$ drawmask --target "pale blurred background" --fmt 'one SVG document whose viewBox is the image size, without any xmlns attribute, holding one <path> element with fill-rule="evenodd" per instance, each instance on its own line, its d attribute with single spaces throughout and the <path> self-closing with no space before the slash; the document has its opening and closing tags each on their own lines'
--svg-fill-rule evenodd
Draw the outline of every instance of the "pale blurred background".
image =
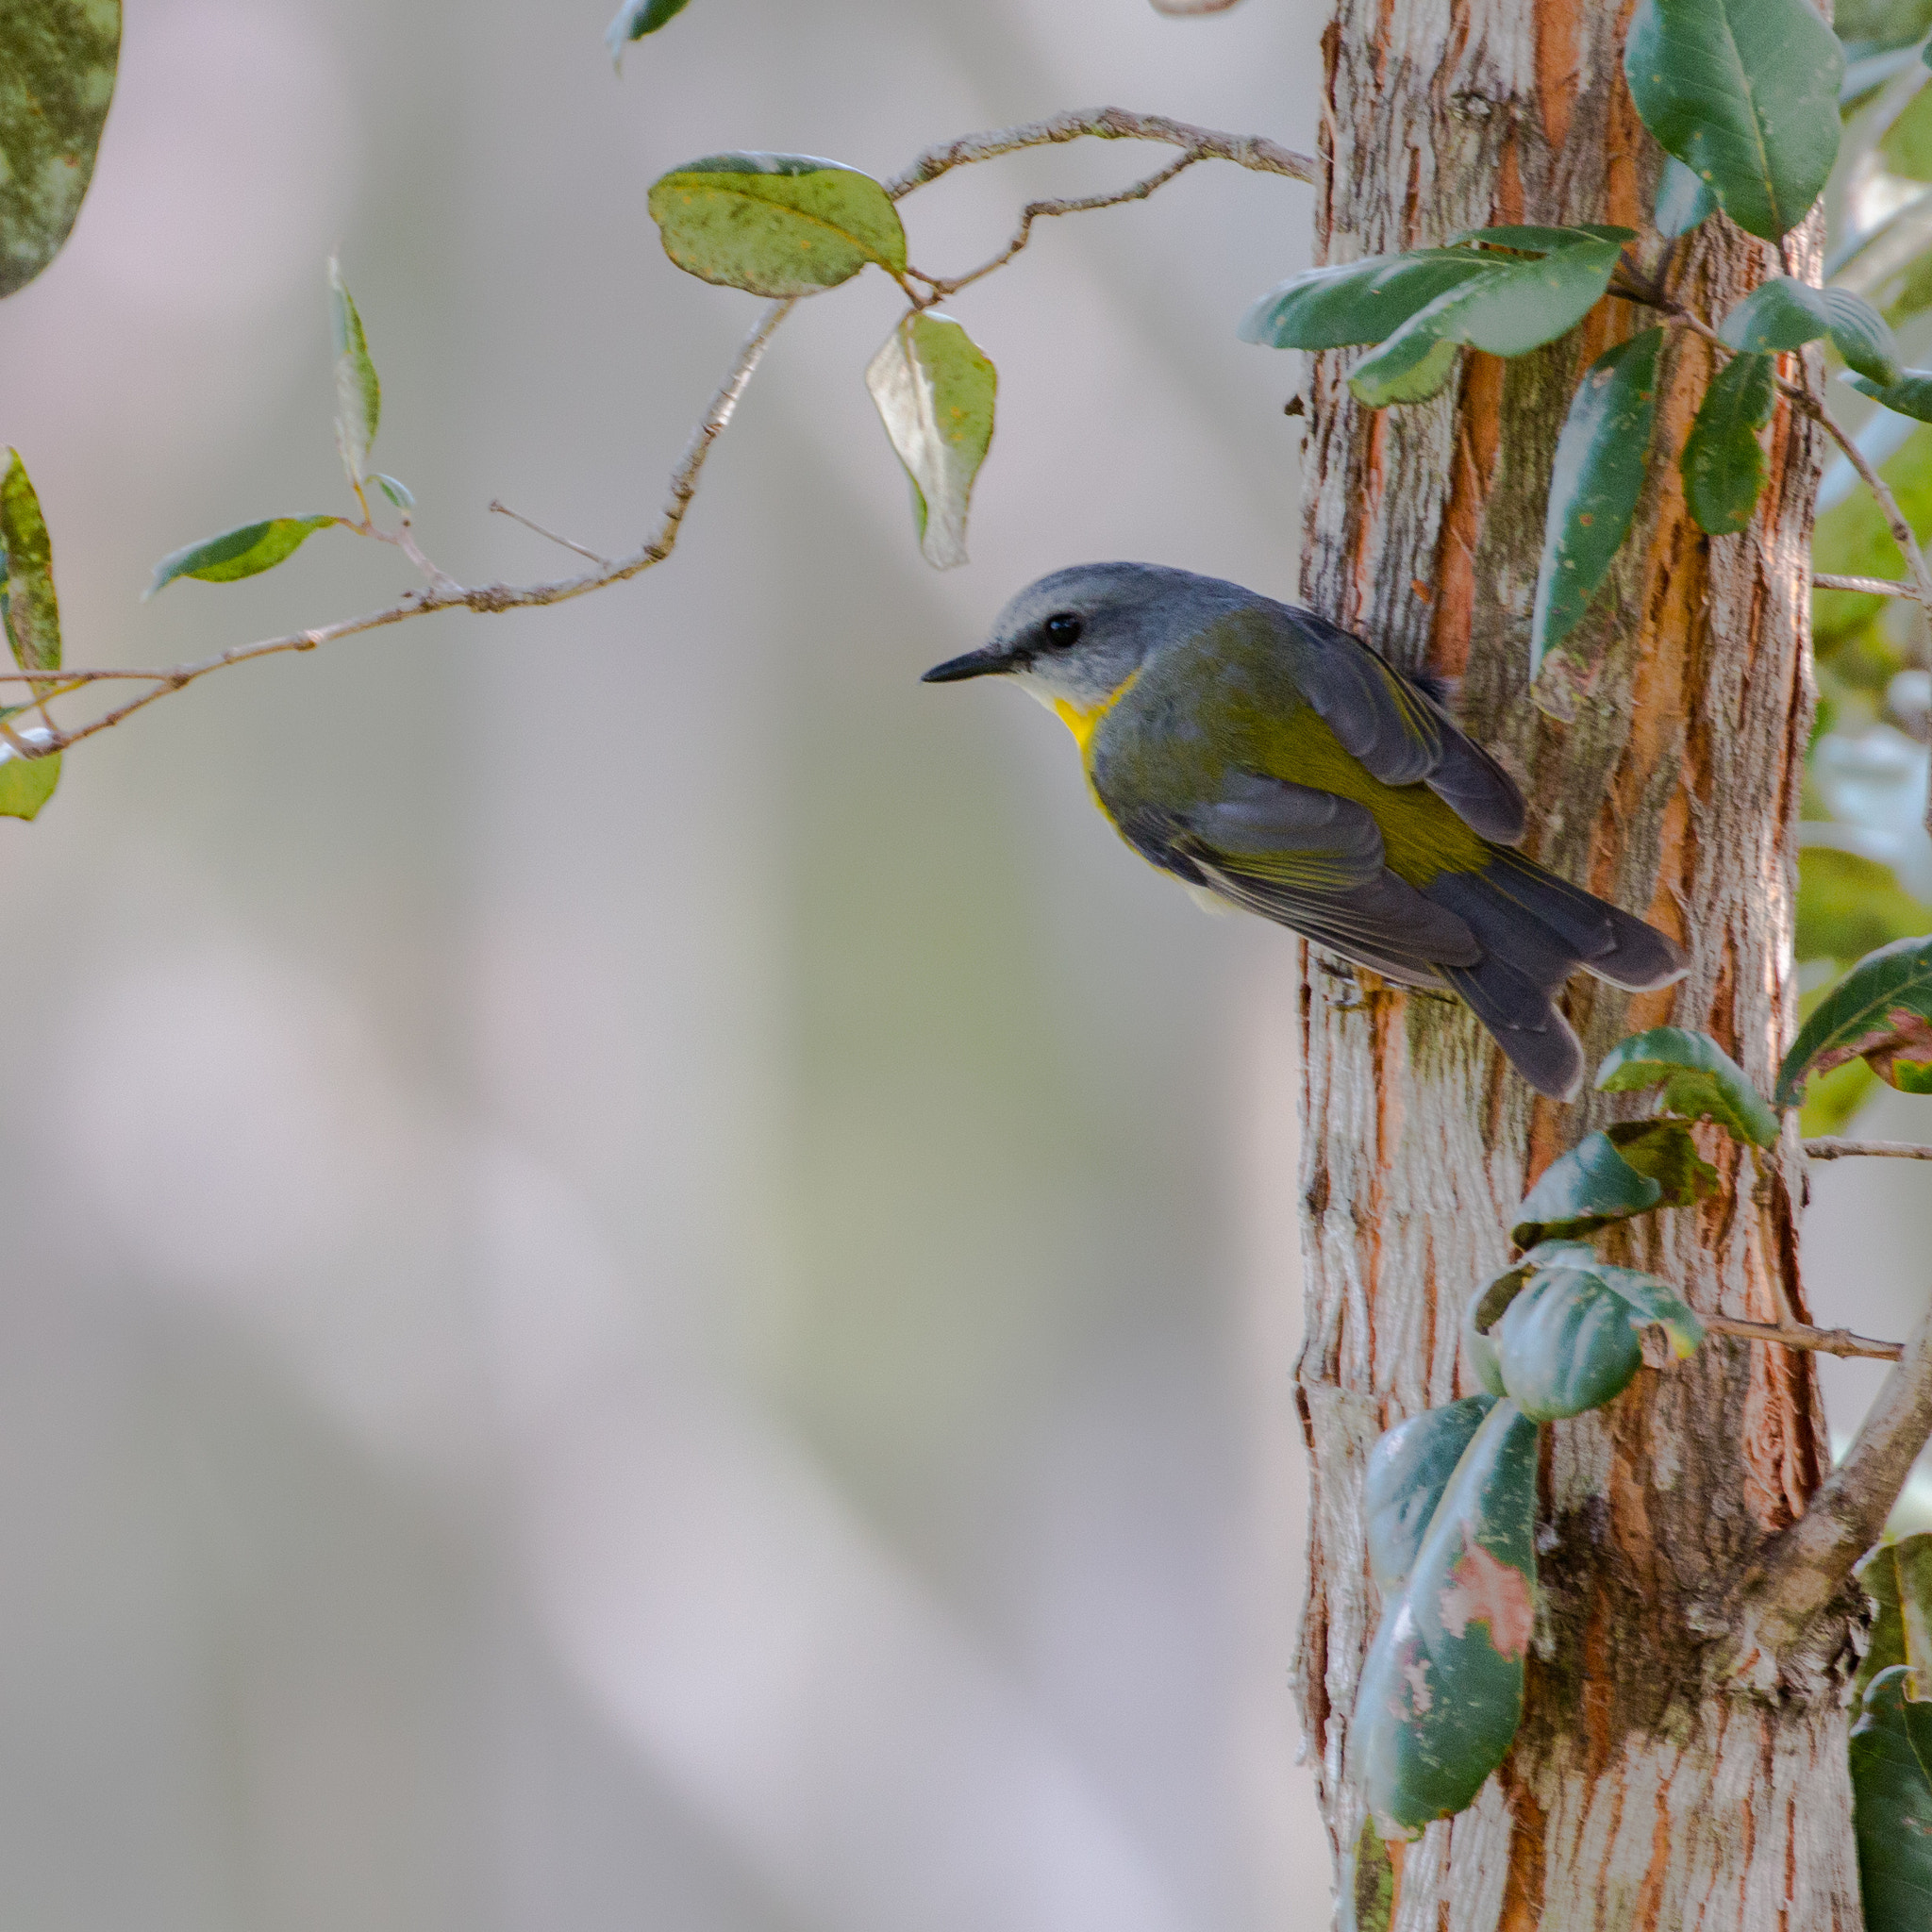
<svg viewBox="0 0 1932 1932">
<path fill-rule="evenodd" d="M 220 677 L 78 753 L 38 824 L 3 824 L 13 1094 L 0 1154 L 0 1926 L 82 1932 L 1242 1932 L 1324 1924 L 1328 1874 L 1288 1693 L 1303 1529 L 1293 1360 L 1292 946 L 1259 924 L 1210 919 L 1125 854 L 1091 809 L 1060 727 L 1008 691 L 920 687 L 1032 575 L 1078 558 L 1143 556 L 1293 590 L 1299 362 L 1234 341 L 1244 302 L 1307 259 L 1310 190 L 1205 165 L 1146 205 L 1045 225 L 1016 267 L 952 305 L 1001 368 L 1001 420 L 964 571 L 931 574 L 859 375 L 898 307 L 875 275 L 809 306 L 785 331 L 716 458 L 675 562 L 626 589 L 514 621 L 452 617 Z M 465 579 L 549 575 L 572 560 L 485 509 L 493 495 L 607 552 L 633 544 L 756 303 L 673 271 L 643 207 L 658 172 L 726 146 L 796 148 L 890 174 L 933 140 L 1107 101 L 1314 145 L 1316 0 L 1258 0 L 1209 20 L 1163 21 L 1141 0 L 702 0 L 610 73 L 604 0 L 135 0 L 95 187 L 69 251 L 0 315 L 7 415 L 53 525 L 71 661 L 162 662 L 375 606 L 409 581 L 393 555 L 332 535 L 260 581 L 136 599 L 159 554 L 257 515 L 344 506 L 332 443 L 324 261 L 339 244 L 386 387 L 378 462 L 416 489 L 425 545 Z M 1128 183 L 1165 151 L 1098 143 L 971 170 L 907 204 L 916 261 L 955 273 L 994 252 L 1026 197 Z"/>
<path fill-rule="evenodd" d="M 219 677 L 79 752 L 40 824 L 3 824 L 13 1097 L 0 1127 L 0 1928 L 117 1932 L 1301 1932 L 1325 1923 L 1327 1870 L 1287 1688 L 1299 1589 L 1291 945 L 1258 923 L 1209 919 L 1124 852 L 1091 808 L 1059 727 L 1008 691 L 918 686 L 1034 574 L 1077 558 L 1142 556 L 1293 590 L 1299 364 L 1234 341 L 1245 300 L 1307 258 L 1308 189 L 1205 165 L 1146 205 L 1046 225 L 1018 265 L 952 305 L 1001 367 L 1001 420 L 964 571 L 929 573 L 859 374 L 898 306 L 876 275 L 813 303 L 788 326 L 717 456 L 675 560 L 629 588 L 511 621 L 451 617 Z M 259 514 L 339 508 L 322 264 L 339 244 L 387 387 L 378 462 L 416 488 L 425 545 L 465 579 L 548 575 L 570 560 L 484 508 L 493 495 L 607 552 L 633 543 L 755 304 L 675 273 L 645 217 L 643 189 L 666 166 L 731 145 L 803 149 L 890 174 L 933 140 L 1106 100 L 1313 146 L 1320 6 L 1289 0 L 1170 22 L 1138 0 L 702 1 L 609 73 L 603 1 L 136 0 L 95 188 L 70 250 L 0 315 L 8 417 L 53 524 L 72 660 L 158 663 L 375 606 L 408 582 L 393 556 L 331 536 L 258 582 L 136 598 L 159 554 Z M 907 204 L 915 260 L 944 273 L 991 254 L 1025 198 L 1127 183 L 1162 154 L 1091 143 L 962 173 Z M 1812 1245 L 1849 1289 L 1828 1315 L 1899 1333 L 1916 1292 L 1912 1174 L 1823 1172 Z M 1847 1417 L 1868 1373 L 1833 1371 Z"/>
</svg>

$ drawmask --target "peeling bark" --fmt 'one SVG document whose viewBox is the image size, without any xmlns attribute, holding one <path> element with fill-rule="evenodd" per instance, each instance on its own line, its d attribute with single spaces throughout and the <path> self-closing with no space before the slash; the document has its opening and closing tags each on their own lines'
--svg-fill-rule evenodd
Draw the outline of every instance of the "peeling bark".
<svg viewBox="0 0 1932 1932">
<path fill-rule="evenodd" d="M 1570 392 L 1589 359 L 1657 317 L 1612 303 L 1566 341 L 1512 363 L 1467 353 L 1458 387 L 1431 404 L 1367 412 L 1346 391 L 1347 353 L 1315 358 L 1308 385 L 1304 600 L 1373 640 L 1401 665 L 1460 677 L 1462 720 L 1524 782 L 1539 858 L 1685 940 L 1695 963 L 1677 988 L 1637 998 L 1579 978 L 1566 999 L 1591 1061 L 1625 1032 L 1667 1020 L 1712 1033 L 1766 1090 L 1790 1025 L 1794 825 L 1809 708 L 1807 551 L 1820 450 L 1808 425 L 1779 409 L 1766 494 L 1747 533 L 1708 540 L 1688 519 L 1674 459 L 1708 369 L 1706 346 L 1674 331 L 1660 368 L 1659 452 L 1634 529 L 1600 605 L 1530 691 L 1527 641 L 1550 461 Z M 1842 1672 L 1854 1611 L 1841 1604 L 1769 1695 L 1724 1678 L 1721 1599 L 1761 1543 L 1801 1515 L 1829 1459 L 1810 1357 L 1714 1336 L 1688 1365 L 1655 1357 L 1617 1404 L 1546 1432 L 1540 1517 L 1547 1527 L 1525 1721 L 1511 1757 L 1471 1810 L 1396 1851 L 1398 1932 L 1564 1927 L 1854 1932 L 1860 1923 L 1847 1779 Z M 1622 1096 L 1557 1108 L 1511 1075 L 1472 1018 L 1442 1001 L 1373 990 L 1365 1011 L 1309 957 L 1303 990 L 1306 1337 L 1297 1391 L 1312 1467 L 1309 1591 L 1299 1667 L 1304 1719 L 1338 1859 L 1362 1825 L 1345 1763 L 1355 1681 L 1379 1609 L 1367 1572 L 1359 1507 L 1363 1458 L 1383 1427 L 1473 1391 L 1457 1349 L 1462 1302 L 1506 1260 L 1512 1211 L 1536 1174 L 1589 1129 L 1642 1109 Z M 1341 0 L 1327 33 L 1321 260 L 1424 245 L 1489 222 L 1617 222 L 1640 230 L 1641 259 L 1667 265 L 1676 293 L 1717 314 L 1785 262 L 1719 217 L 1671 249 L 1646 229 L 1659 160 L 1620 78 L 1629 0 Z M 1757 1163 L 1710 1128 L 1696 1132 L 1729 1186 L 1721 1197 L 1604 1240 L 1607 1252 L 1674 1280 L 1697 1309 L 1759 1322 L 1808 1322 L 1796 1265 L 1800 1160 L 1794 1129 Z M 1803 229 L 1785 244 L 1791 273 L 1816 274 L 1818 235 Z"/>
</svg>

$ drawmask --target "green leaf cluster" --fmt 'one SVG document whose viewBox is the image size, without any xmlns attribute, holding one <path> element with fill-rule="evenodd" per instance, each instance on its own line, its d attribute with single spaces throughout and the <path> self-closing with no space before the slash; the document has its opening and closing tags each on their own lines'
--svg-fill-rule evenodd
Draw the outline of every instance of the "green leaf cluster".
<svg viewBox="0 0 1932 1932">
<path fill-rule="evenodd" d="M 1858 961 L 1811 1010 L 1781 1066 L 1774 1098 L 1781 1108 L 1797 1105 L 1809 1078 L 1853 1059 L 1861 1059 L 1881 1078 L 1905 1091 L 1932 1091 L 1932 937 L 1908 937 L 1881 947 Z"/>
</svg>

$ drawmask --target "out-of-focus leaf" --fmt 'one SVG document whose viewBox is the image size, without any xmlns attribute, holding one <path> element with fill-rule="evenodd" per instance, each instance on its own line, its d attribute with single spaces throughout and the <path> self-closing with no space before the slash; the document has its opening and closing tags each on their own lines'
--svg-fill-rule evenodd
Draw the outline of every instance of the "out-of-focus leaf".
<svg viewBox="0 0 1932 1932">
<path fill-rule="evenodd" d="M 956 321 L 933 311 L 908 314 L 896 325 L 866 371 L 866 382 L 893 447 L 912 485 L 917 529 L 925 559 L 936 568 L 948 568 L 967 561 L 965 536 L 971 491 L 993 435 L 997 379 L 994 366 Z"/>
<path fill-rule="evenodd" d="M 8 0 L 4 18 L 5 60 L 0 60 L 0 297 L 12 294 L 39 275 L 59 252 L 75 224 L 90 182 L 114 88 L 122 23 L 119 0 Z"/>
<path fill-rule="evenodd" d="M 1767 354 L 1742 354 L 1731 359 L 1710 381 L 1679 460 L 1689 507 L 1699 526 L 1710 534 L 1735 534 L 1748 526 L 1769 471 L 1759 434 L 1772 418 L 1776 394 L 1774 358 Z"/>
<path fill-rule="evenodd" d="M 1563 641 L 1582 621 L 1629 528 L 1643 482 L 1656 409 L 1657 357 L 1663 331 L 1650 328 L 1606 352 L 1586 374 L 1572 401 L 1557 443 L 1549 493 L 1543 544 L 1532 620 L 1531 673 L 1536 674 L 1548 651 Z"/>
<path fill-rule="evenodd" d="M 1865 1932 L 1922 1932 L 1932 1921 L 1932 1704 L 1909 1702 L 1910 1671 L 1903 1665 L 1878 1673 L 1866 1688 L 1860 1713 L 1850 1736 L 1849 1757 Z"/>
<path fill-rule="evenodd" d="M 1521 355 L 1568 333 L 1602 296 L 1620 253 L 1624 230 L 1515 229 L 1477 230 L 1466 244 L 1486 262 L 1483 270 L 1440 294 L 1406 321 L 1350 374 L 1350 387 L 1358 399 L 1372 407 L 1421 399 L 1446 383 L 1453 361 L 1446 345 L 1460 344 L 1507 358 Z"/>
<path fill-rule="evenodd" d="M 57 670 L 61 662 L 61 638 L 50 538 L 36 492 L 18 451 L 9 450 L 8 467 L 0 482 L 0 614 L 16 664 L 24 671 Z"/>
<path fill-rule="evenodd" d="M 1653 225 L 1660 236 L 1673 239 L 1695 228 L 1716 209 L 1717 201 L 1708 185 L 1680 160 L 1668 156 L 1659 182 Z"/>
<path fill-rule="evenodd" d="M 176 578 L 192 577 L 209 582 L 230 582 L 263 573 L 289 558 L 313 533 L 343 520 L 331 515 L 322 514 L 301 517 L 279 517 L 242 526 L 187 546 L 159 560 L 144 597 L 151 596 Z"/>
<path fill-rule="evenodd" d="M 1923 87 L 1897 115 L 1879 139 L 1876 149 L 1885 170 L 1907 180 L 1932 181 L 1932 100 Z"/>
<path fill-rule="evenodd" d="M 1881 387 L 1896 382 L 1901 375 L 1891 330 L 1865 298 L 1842 288 L 1821 289 L 1786 275 L 1767 279 L 1725 316 L 1719 331 L 1724 341 L 1743 353 L 1774 353 L 1796 349 L 1814 340 L 1828 339 L 1852 370 Z"/>
<path fill-rule="evenodd" d="M 1881 384 L 1855 373 L 1845 378 L 1851 386 L 1897 413 L 1923 422 L 1932 422 L 1932 372 L 1907 369 L 1900 371 L 1897 380 L 1890 384 Z M 1927 89 L 1927 96 L 1932 99 L 1932 89 Z"/>
<path fill-rule="evenodd" d="M 1711 1119 L 1740 1141 L 1767 1147 L 1777 1140 L 1778 1119 L 1729 1055 L 1707 1035 L 1667 1025 L 1629 1037 L 1615 1044 L 1601 1064 L 1594 1086 L 1602 1092 L 1629 1091 L 1662 1086 L 1664 1109 L 1687 1119 Z"/>
<path fill-rule="evenodd" d="M 1534 1623 L 1536 1568 L 1534 1544 L 1538 1427 L 1507 1399 L 1492 1407 L 1461 1457 L 1424 1538 L 1407 1590 L 1389 1607 L 1364 1666 L 1355 1713 L 1356 1773 L 1384 1836 L 1415 1835 L 1430 1821 L 1464 1809 L 1507 1754 L 1522 1713 L 1524 1663 Z"/>
<path fill-rule="evenodd" d="M 621 72 L 623 55 L 625 45 L 659 29 L 683 9 L 690 0 L 625 0 L 606 30 L 605 39 L 615 64 Z"/>
<path fill-rule="evenodd" d="M 828 159 L 787 154 L 730 153 L 696 160 L 661 176 L 649 191 L 649 207 L 668 256 L 678 267 L 703 279 L 773 297 L 802 296 L 844 282 L 871 262 L 898 276 L 907 269 L 906 240 L 897 211 L 878 182 L 858 171 Z"/>
<path fill-rule="evenodd" d="M 1663 147 L 1709 185 L 1732 220 L 1754 235 L 1774 242 L 1806 217 L 1830 172 L 1840 138 L 1838 94 L 1844 63 L 1840 43 L 1807 0 L 1641 0 L 1625 41 L 1624 73 L 1639 113 Z"/>
<path fill-rule="evenodd" d="M 352 484 L 359 486 L 363 478 L 367 458 L 378 432 L 381 401 L 380 383 L 369 352 L 361 319 L 341 274 L 339 261 L 332 258 L 329 264 L 332 329 L 335 352 L 336 436 L 344 469 Z"/>
<path fill-rule="evenodd" d="M 1889 867 L 1877 861 L 1823 846 L 1801 847 L 1795 956 L 1802 961 L 1830 959 L 1850 962 L 1891 941 L 1932 931 L 1932 908 L 1905 891 Z"/>
<path fill-rule="evenodd" d="M 408 510 L 414 508 L 415 500 L 412 491 L 397 478 L 382 473 L 376 473 L 372 479 L 380 489 L 389 501 L 397 508 Z"/>
<path fill-rule="evenodd" d="M 1857 1566 L 1857 1579 L 1878 1607 L 1867 1652 L 1855 1680 L 1855 1695 L 1858 1695 L 1882 1670 L 1904 1663 L 1911 1673 L 1910 1694 L 1920 1703 L 1932 1703 L 1932 1534 L 1921 1534 L 1885 1541 Z"/>
<path fill-rule="evenodd" d="M 1505 1388 L 1531 1420 L 1546 1422 L 1576 1415 L 1610 1401 L 1625 1388 L 1642 1362 L 1641 1340 L 1629 1318 L 1629 1307 L 1590 1271 L 1558 1268 L 1540 1270 L 1512 1302 L 1496 1328 L 1495 1342 Z"/>
<path fill-rule="evenodd" d="M 1860 1056 L 1884 1078 L 1892 1054 L 1924 1058 L 1932 1024 L 1932 938 L 1907 938 L 1877 950 L 1857 963 L 1808 1016 L 1781 1066 L 1774 1100 L 1779 1107 L 1794 1106 L 1802 1098 L 1807 1077 Z"/>
<path fill-rule="evenodd" d="M 57 753 L 36 757 L 25 756 L 7 741 L 0 741 L 0 815 L 31 821 L 53 794 L 59 779 L 62 754 Z M 44 726 L 28 727 L 11 721 L 28 707 L 21 707 L 8 711 L 8 728 L 24 745 L 36 748 L 51 743 L 54 735 Z"/>
<path fill-rule="evenodd" d="M 1875 1607 L 1866 1650 L 1853 1679 L 1852 1707 L 1856 1712 L 1871 1681 L 1883 1671 L 1907 1663 L 1902 1610 L 1902 1586 L 1893 1554 L 1896 1545 L 1886 1541 L 1874 1550 L 1856 1567 L 1855 1577 Z"/>
<path fill-rule="evenodd" d="M 1462 1455 L 1495 1399 L 1483 1394 L 1427 1410 L 1383 1433 L 1371 1453 L 1364 1478 L 1363 1510 L 1371 1574 L 1386 1602 L 1406 1585 L 1430 1521 Z"/>
</svg>

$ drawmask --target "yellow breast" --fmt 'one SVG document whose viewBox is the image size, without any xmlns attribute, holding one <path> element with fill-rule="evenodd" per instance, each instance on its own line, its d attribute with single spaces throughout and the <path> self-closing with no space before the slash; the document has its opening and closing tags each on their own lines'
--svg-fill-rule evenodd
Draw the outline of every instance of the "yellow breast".
<svg viewBox="0 0 1932 1932">
<path fill-rule="evenodd" d="M 1130 691 L 1141 675 L 1137 669 L 1112 692 L 1097 704 L 1088 708 L 1082 708 L 1064 698 L 1052 700 L 1052 708 L 1074 738 L 1085 763 L 1092 738 L 1105 717 Z"/>
</svg>

